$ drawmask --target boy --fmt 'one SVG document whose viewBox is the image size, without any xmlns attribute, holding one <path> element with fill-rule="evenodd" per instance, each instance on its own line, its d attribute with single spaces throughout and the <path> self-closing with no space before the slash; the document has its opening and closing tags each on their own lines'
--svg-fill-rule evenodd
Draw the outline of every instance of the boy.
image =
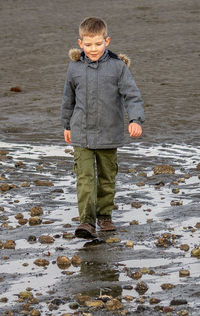
<svg viewBox="0 0 200 316">
<path fill-rule="evenodd" d="M 77 177 L 77 188 L 78 206 L 80 218 L 80 224 L 75 231 L 76 237 L 85 238 L 93 238 L 97 237 L 95 228 L 96 224 L 96 218 L 101 231 L 113 231 L 117 229 L 112 221 L 112 210 L 114 205 L 115 185 L 115 179 L 118 170 L 117 159 L 117 148 L 123 146 L 124 138 L 124 107 L 126 108 L 129 120 L 129 125 L 128 130 L 131 137 L 139 137 L 142 133 L 142 129 L 141 125 L 144 120 L 143 102 L 141 98 L 140 93 L 124 61 L 128 63 L 128 59 L 124 56 L 118 56 L 106 49 L 110 42 L 110 37 L 107 36 L 107 27 L 105 22 L 101 18 L 91 17 L 84 20 L 79 27 L 79 31 L 80 39 L 77 40 L 81 50 L 70 50 L 69 55 L 72 60 L 68 67 L 62 103 L 62 123 L 64 127 L 64 133 L 65 141 L 74 146 L 74 167 Z"/>
</svg>

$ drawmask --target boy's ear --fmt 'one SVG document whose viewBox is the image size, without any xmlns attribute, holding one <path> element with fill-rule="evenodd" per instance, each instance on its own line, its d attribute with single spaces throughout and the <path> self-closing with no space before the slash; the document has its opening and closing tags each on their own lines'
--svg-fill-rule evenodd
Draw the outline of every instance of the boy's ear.
<svg viewBox="0 0 200 316">
<path fill-rule="evenodd" d="M 105 45 L 108 46 L 111 40 L 110 36 L 109 38 L 108 36 L 105 40 Z"/>
<path fill-rule="evenodd" d="M 77 41 L 79 46 L 81 47 L 79 48 L 83 48 L 82 40 L 81 39 L 77 39 L 79 40 Z"/>
</svg>

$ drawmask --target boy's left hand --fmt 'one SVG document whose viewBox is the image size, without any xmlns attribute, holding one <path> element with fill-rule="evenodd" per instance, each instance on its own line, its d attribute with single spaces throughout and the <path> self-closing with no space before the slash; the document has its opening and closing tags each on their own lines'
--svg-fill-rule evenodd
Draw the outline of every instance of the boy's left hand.
<svg viewBox="0 0 200 316">
<path fill-rule="evenodd" d="M 130 137 L 140 137 L 142 134 L 142 128 L 139 124 L 135 123 L 130 123 L 128 127 L 128 132 L 129 130 Z"/>
</svg>

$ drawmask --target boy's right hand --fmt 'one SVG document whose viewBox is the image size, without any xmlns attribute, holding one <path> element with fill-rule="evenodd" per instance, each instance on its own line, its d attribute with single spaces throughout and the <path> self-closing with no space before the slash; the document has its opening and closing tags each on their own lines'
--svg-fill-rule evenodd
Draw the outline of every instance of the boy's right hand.
<svg viewBox="0 0 200 316">
<path fill-rule="evenodd" d="M 71 130 L 64 130 L 64 138 L 67 143 L 71 144 Z"/>
</svg>

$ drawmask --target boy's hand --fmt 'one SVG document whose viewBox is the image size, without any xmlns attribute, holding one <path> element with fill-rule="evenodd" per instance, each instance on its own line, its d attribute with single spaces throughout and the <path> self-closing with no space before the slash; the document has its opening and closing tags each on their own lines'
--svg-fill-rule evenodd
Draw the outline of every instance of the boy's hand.
<svg viewBox="0 0 200 316">
<path fill-rule="evenodd" d="M 64 130 L 64 138 L 67 143 L 71 144 L 71 130 Z"/>
<path fill-rule="evenodd" d="M 135 123 L 130 123 L 128 127 L 128 132 L 129 130 L 130 137 L 140 137 L 142 134 L 142 128 L 139 124 Z"/>
</svg>

